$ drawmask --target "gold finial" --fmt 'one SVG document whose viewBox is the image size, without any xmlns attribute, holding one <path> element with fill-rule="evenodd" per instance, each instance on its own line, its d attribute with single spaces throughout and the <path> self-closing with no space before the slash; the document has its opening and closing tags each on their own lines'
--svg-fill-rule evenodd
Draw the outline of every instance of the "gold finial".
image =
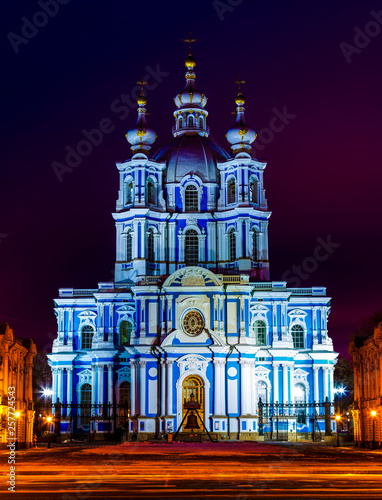
<svg viewBox="0 0 382 500">
<path fill-rule="evenodd" d="M 241 85 L 246 84 L 246 81 L 240 79 L 240 74 L 237 81 L 233 81 L 233 83 L 238 85 L 238 92 L 235 102 L 238 106 L 240 106 L 244 105 L 245 101 L 245 99 L 242 93 L 241 86 Z"/>
<path fill-rule="evenodd" d="M 136 84 L 139 85 L 140 85 L 141 89 L 140 94 L 137 100 L 138 105 L 140 106 L 144 105 L 143 106 L 147 104 L 147 100 L 144 94 L 144 85 L 145 85 L 149 84 L 145 81 L 144 80 L 143 76 L 142 76 L 140 81 L 137 81 Z"/>
<path fill-rule="evenodd" d="M 192 56 L 192 43 L 200 41 L 198 39 L 192 38 L 192 34 L 190 31 L 188 34 L 188 38 L 186 39 L 182 39 L 182 42 L 190 44 L 189 45 L 189 56 Z"/>
</svg>

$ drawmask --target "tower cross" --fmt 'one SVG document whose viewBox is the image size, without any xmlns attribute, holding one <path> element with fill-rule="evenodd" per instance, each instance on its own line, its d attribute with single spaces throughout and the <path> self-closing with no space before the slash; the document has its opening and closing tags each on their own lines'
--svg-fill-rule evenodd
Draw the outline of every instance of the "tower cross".
<svg viewBox="0 0 382 500">
<path fill-rule="evenodd" d="M 192 34 L 190 31 L 188 34 L 188 38 L 186 39 L 182 39 L 182 42 L 190 44 L 189 45 L 189 55 L 193 54 L 192 53 L 192 43 L 200 41 L 198 39 L 192 38 Z"/>
<path fill-rule="evenodd" d="M 238 79 L 239 80 L 233 81 L 233 83 L 238 85 L 238 92 L 241 92 L 241 86 L 242 84 L 246 84 L 246 81 L 240 79 L 240 75 L 239 74 Z"/>
<path fill-rule="evenodd" d="M 148 85 L 148 82 L 144 81 L 144 80 L 143 76 L 142 76 L 140 81 L 137 81 L 136 83 L 138 86 L 139 84 L 141 88 L 141 92 L 143 95 L 144 85 Z"/>
</svg>

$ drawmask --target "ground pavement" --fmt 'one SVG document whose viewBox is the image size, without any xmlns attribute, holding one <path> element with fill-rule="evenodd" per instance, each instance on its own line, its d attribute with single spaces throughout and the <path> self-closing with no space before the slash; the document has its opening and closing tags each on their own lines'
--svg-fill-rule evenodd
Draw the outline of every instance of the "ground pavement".
<svg viewBox="0 0 382 500">
<path fill-rule="evenodd" d="M 382 450 L 371 450 L 327 446 L 323 444 L 301 443 L 276 443 L 220 442 L 216 443 L 131 443 L 103 445 L 74 444 L 70 445 L 54 445 L 50 450 L 45 447 L 17 451 L 15 469 L 15 493 L 9 493 L 14 498 L 69 500 L 93 498 L 98 499 L 218 499 L 281 498 L 288 499 L 301 498 L 310 499 L 335 498 L 339 499 L 366 498 L 382 498 Z M 0 486 L 0 495 L 3 499 L 7 490 L 8 452 L 0 451 L 2 482 Z"/>
</svg>

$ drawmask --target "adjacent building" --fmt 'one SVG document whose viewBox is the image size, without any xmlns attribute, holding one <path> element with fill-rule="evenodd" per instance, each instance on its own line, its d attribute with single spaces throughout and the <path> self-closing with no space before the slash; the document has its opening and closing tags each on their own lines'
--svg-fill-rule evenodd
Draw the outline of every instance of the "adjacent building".
<svg viewBox="0 0 382 500">
<path fill-rule="evenodd" d="M 33 433 L 34 412 L 33 407 L 33 392 L 32 381 L 33 359 L 37 352 L 36 345 L 32 339 L 23 339 L 15 336 L 11 327 L 6 322 L 0 325 L 0 447 L 6 448 L 7 438 L 11 439 L 16 436 L 19 444 L 29 445 L 32 441 Z M 15 436 L 12 435 L 14 427 Z M 16 419 L 14 422 L 12 418 Z"/>
<path fill-rule="evenodd" d="M 251 145 L 257 135 L 245 120 L 245 99 L 240 90 L 236 98 L 236 120 L 226 134 L 231 151 L 227 152 L 212 138 L 207 124 L 206 95 L 196 88 L 195 60 L 191 53 L 186 59 L 185 89 L 175 96 L 173 139 L 153 155 L 151 151 L 157 135 L 146 122 L 146 98 L 143 91 L 138 97 L 138 122 L 126 135 L 132 151 L 131 159 L 118 164 L 119 187 L 115 213 L 116 239 L 115 281 L 99 284 L 97 289 L 62 288 L 54 302 L 59 331 L 49 358 L 53 374 L 54 399 L 63 403 L 116 404 L 128 400 L 129 431 L 141 439 L 178 429 L 186 412 L 184 405 L 193 394 L 200 405 L 200 413 L 206 428 L 222 437 L 256 437 L 259 433 L 259 398 L 266 404 L 302 405 L 333 400 L 333 372 L 336 356 L 328 331 L 330 300 L 324 287 L 290 288 L 282 281 L 270 281 L 268 249 L 268 227 L 270 216 L 265 193 L 264 177 L 265 163 L 251 156 Z M 113 421 L 78 419 L 78 430 L 104 432 Z M 285 424 L 290 432 L 312 432 L 312 419 L 289 418 Z M 317 423 L 324 429 L 323 419 Z"/>
<path fill-rule="evenodd" d="M 354 370 L 354 408 L 353 412 L 354 426 L 354 439 L 357 445 L 377 446 L 381 446 L 382 442 L 382 334 L 382 322 L 375 327 L 373 335 L 369 337 L 356 337 L 350 342 L 349 351 L 353 358 Z"/>
</svg>

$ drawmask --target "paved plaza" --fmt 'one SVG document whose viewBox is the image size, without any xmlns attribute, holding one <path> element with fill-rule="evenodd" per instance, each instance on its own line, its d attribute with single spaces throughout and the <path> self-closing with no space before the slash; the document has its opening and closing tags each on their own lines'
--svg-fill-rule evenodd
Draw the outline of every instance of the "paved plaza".
<svg viewBox="0 0 382 500">
<path fill-rule="evenodd" d="M 16 493 L 12 493 L 12 498 L 69 500 L 90 498 L 99 499 L 127 498 L 174 499 L 206 499 L 291 498 L 321 499 L 326 498 L 382 498 L 382 450 L 368 450 L 349 447 L 333 447 L 322 444 L 284 443 L 219 442 L 215 443 L 131 443 L 102 445 L 72 444 L 18 451 L 16 465 Z M 10 467 L 6 464 L 7 452 L 1 451 L 2 461 L 1 468 L 3 479 Z M 7 488 L 4 478 L 1 497 Z"/>
</svg>

